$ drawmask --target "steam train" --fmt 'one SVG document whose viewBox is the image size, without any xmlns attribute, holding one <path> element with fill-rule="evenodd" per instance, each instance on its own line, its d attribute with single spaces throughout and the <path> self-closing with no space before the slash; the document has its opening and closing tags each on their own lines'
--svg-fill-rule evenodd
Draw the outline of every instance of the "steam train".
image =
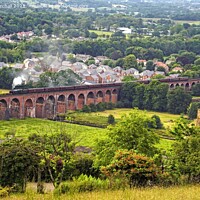
<svg viewBox="0 0 200 200">
<path fill-rule="evenodd" d="M 51 92 L 68 91 L 79 90 L 84 89 L 82 90 L 98 88 L 100 89 L 102 88 L 109 87 L 107 88 L 114 86 L 120 86 L 123 84 L 121 83 L 107 83 L 105 84 L 101 84 L 87 85 L 83 85 L 67 86 L 54 87 L 38 88 L 22 89 L 15 89 L 10 91 L 9 93 L 12 94 L 20 94 L 37 93 L 42 93 Z"/>
<path fill-rule="evenodd" d="M 18 89 L 12 90 L 11 89 L 10 94 L 20 94 L 37 93 L 56 92 L 63 91 L 76 90 L 87 89 L 100 88 L 98 89 L 102 88 L 109 87 L 107 88 L 114 86 L 119 86 L 119 87 L 124 83 L 117 82 L 119 83 L 110 83 L 100 84 L 88 85 L 84 85 L 66 86 L 55 87 L 39 88 L 22 89 Z M 187 77 L 180 77 L 176 78 L 168 78 L 158 80 L 161 82 L 167 83 L 177 81 L 187 81 L 190 79 Z M 137 82 L 147 84 L 148 84 L 152 81 L 149 79 L 147 80 L 139 80 L 135 82 Z"/>
</svg>

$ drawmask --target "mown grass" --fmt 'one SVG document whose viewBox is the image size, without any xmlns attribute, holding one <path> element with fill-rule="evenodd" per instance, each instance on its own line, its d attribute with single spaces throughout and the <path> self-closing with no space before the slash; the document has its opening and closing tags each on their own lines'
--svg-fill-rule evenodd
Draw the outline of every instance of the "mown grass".
<svg viewBox="0 0 200 200">
<path fill-rule="evenodd" d="M 110 36 L 114 33 L 113 32 L 105 31 L 91 30 L 89 30 L 89 32 L 93 32 L 97 34 L 99 36 L 107 35 Z"/>
<path fill-rule="evenodd" d="M 174 123 L 174 121 L 176 121 L 180 116 L 181 115 L 176 115 L 168 113 L 159 112 L 149 111 L 142 111 L 140 112 L 145 112 L 143 113 L 150 117 L 153 115 L 158 115 L 160 118 L 165 127 L 166 128 L 167 128 L 171 127 Z M 130 109 L 126 108 L 128 109 L 120 109 L 108 110 L 101 112 L 97 112 L 96 115 L 105 116 L 107 116 L 111 114 L 117 119 L 121 118 L 121 116 L 125 115 L 131 112 L 134 109 Z"/>
<path fill-rule="evenodd" d="M 17 137 L 27 137 L 32 134 L 53 134 L 58 133 L 64 130 L 67 133 L 71 134 L 74 140 L 77 141 L 77 145 L 82 145 L 86 146 L 91 147 L 95 146 L 97 138 L 98 139 L 103 139 L 107 136 L 106 131 L 106 130 L 98 128 L 88 127 L 90 126 L 84 126 L 59 122 L 51 121 L 42 119 L 28 118 L 24 120 L 22 120 L 12 119 L 8 121 L 0 121 L 0 138 L 4 138 L 5 133 L 10 132 L 15 132 L 15 133 Z"/>
<path fill-rule="evenodd" d="M 30 190 L 28 191 L 24 194 L 18 194 L 12 195 L 7 198 L 4 199 L 7 200 L 19 200 L 17 199 L 23 200 L 27 200 L 31 199 L 38 200 L 89 200 L 200 200 L 200 185 L 190 185 L 186 186 L 177 186 L 165 188 L 160 187 L 146 188 L 140 188 L 142 189 L 137 188 L 122 190 L 105 191 L 93 192 L 82 193 L 70 194 L 59 196 L 55 196 L 51 193 L 40 195 Z"/>
<path fill-rule="evenodd" d="M 99 114 L 94 112 L 95 113 L 91 113 L 77 112 L 72 112 L 67 115 L 66 119 L 68 119 L 72 118 L 72 120 L 76 122 L 80 122 L 97 125 L 98 126 L 105 126 L 105 128 L 108 124 L 108 118 L 107 116 L 103 116 Z"/>
<path fill-rule="evenodd" d="M 0 96 L 1 94 L 5 94 L 9 93 L 9 90 L 4 89 L 0 89 Z"/>
</svg>

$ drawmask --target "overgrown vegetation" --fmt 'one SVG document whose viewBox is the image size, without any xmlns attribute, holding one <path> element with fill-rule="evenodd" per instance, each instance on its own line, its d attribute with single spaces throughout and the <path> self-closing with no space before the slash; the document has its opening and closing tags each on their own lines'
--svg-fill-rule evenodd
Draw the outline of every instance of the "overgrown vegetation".
<svg viewBox="0 0 200 200">
<path fill-rule="evenodd" d="M 122 117 L 116 124 L 108 127 L 106 135 L 104 128 L 100 139 L 97 134 L 92 136 L 94 141 L 98 136 L 98 140 L 94 143 L 93 150 L 79 145 L 81 137 L 77 140 L 77 135 L 68 133 L 66 127 L 71 126 L 73 133 L 75 125 L 70 124 L 62 126 L 54 132 L 51 127 L 51 133 L 45 134 L 44 127 L 40 133 L 39 129 L 35 134 L 29 134 L 28 139 L 20 139 L 16 137 L 17 134 L 11 131 L 6 133 L 6 137 L 0 145 L 1 173 L 0 183 L 4 187 L 8 186 L 11 191 L 25 191 L 27 181 L 34 179 L 37 181 L 38 188 L 38 192 L 43 193 L 43 181 L 51 181 L 56 189 L 55 194 L 73 193 L 89 191 L 97 191 L 111 189 L 125 188 L 129 185 L 134 186 L 161 185 L 167 185 L 198 182 L 199 172 L 198 166 L 199 164 L 198 146 L 199 142 L 199 128 L 191 125 L 183 118 L 176 122 L 170 131 L 176 140 L 169 150 L 164 151 L 159 146 L 159 137 L 154 133 L 156 127 L 163 128 L 158 116 L 149 117 L 145 112 L 134 108 L 131 113 Z M 11 165 L 13 158 L 16 162 Z M 8 172 L 10 179 L 6 179 Z M 102 177 L 101 172 L 106 177 Z M 59 122 L 50 122 L 54 124 Z M 7 168 L 12 171 L 9 172 Z M 17 154 L 12 152 L 18 152 Z M 45 122 L 45 120 L 40 121 Z M 68 182 L 62 183 L 64 181 Z"/>
</svg>

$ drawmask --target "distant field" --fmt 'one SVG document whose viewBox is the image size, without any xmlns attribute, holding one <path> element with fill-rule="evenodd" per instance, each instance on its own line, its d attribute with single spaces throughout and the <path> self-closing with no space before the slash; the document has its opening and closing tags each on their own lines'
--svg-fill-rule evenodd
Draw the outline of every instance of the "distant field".
<svg viewBox="0 0 200 200">
<path fill-rule="evenodd" d="M 72 10 L 78 12 L 87 12 L 89 9 L 93 11 L 96 9 L 92 8 L 75 8 L 71 7 Z"/>
<path fill-rule="evenodd" d="M 0 94 L 4 94 L 9 93 L 9 90 L 1 89 L 0 90 Z"/>
<path fill-rule="evenodd" d="M 97 34 L 99 36 L 106 35 L 110 36 L 114 33 L 113 32 L 103 31 L 93 30 L 89 30 L 89 32 L 93 32 Z"/>
<path fill-rule="evenodd" d="M 165 188 L 160 187 L 146 188 L 137 188 L 122 190 L 115 190 L 111 191 L 111 190 L 95 192 L 91 192 L 79 193 L 63 195 L 59 197 L 55 196 L 51 193 L 40 195 L 35 193 L 34 191 L 30 190 L 23 194 L 14 194 L 8 197 L 3 199 L 8 200 L 27 200 L 31 199 L 38 200 L 55 200 L 59 199 L 66 200 L 199 200 L 200 198 L 199 193 L 200 195 L 200 186 L 198 185 L 189 185 L 187 186 L 176 186 Z"/>
<path fill-rule="evenodd" d="M 176 23 L 180 23 L 183 24 L 184 23 L 195 24 L 199 25 L 200 23 L 200 21 L 196 21 L 186 20 L 172 20 Z"/>
<path fill-rule="evenodd" d="M 166 20 L 170 20 L 176 22 L 174 23 L 179 23 L 184 24 L 182 23 L 196 24 L 200 24 L 200 21 L 185 20 L 174 20 L 166 18 Z M 161 19 L 162 18 L 142 18 L 144 21 L 153 20 L 153 21 L 157 21 Z"/>
</svg>

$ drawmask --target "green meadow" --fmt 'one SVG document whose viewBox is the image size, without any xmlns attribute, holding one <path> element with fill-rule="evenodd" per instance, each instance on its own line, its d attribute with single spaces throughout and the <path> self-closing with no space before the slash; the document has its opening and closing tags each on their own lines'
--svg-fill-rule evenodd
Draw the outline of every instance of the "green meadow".
<svg viewBox="0 0 200 200">
<path fill-rule="evenodd" d="M 54 134 L 60 132 L 65 132 L 71 134 L 73 139 L 77 142 L 77 145 L 83 146 L 94 147 L 97 141 L 103 139 L 107 138 L 107 129 L 93 127 L 81 125 L 73 124 L 62 122 L 53 121 L 42 119 L 30 118 L 21 120 L 17 119 L 12 119 L 8 121 L 0 121 L 0 138 L 4 138 L 6 134 L 10 134 L 14 133 L 18 138 L 25 138 L 32 134 Z M 67 116 L 72 116 L 78 121 L 82 122 L 95 123 L 99 125 L 107 125 L 107 118 L 111 113 L 115 118 L 118 122 L 122 116 L 131 112 L 132 109 L 115 109 L 113 110 L 108 110 L 103 112 L 87 113 L 77 112 L 71 113 Z M 179 118 L 179 115 L 174 115 L 167 113 L 154 112 L 144 111 L 140 111 L 147 115 L 151 116 L 155 114 L 159 116 L 162 122 L 167 129 L 173 125 L 175 120 Z M 159 144 L 156 146 L 163 149 L 169 149 L 173 143 L 173 140 L 170 140 L 161 138 Z M 156 130 L 157 135 L 167 135 L 166 130 Z"/>
</svg>

